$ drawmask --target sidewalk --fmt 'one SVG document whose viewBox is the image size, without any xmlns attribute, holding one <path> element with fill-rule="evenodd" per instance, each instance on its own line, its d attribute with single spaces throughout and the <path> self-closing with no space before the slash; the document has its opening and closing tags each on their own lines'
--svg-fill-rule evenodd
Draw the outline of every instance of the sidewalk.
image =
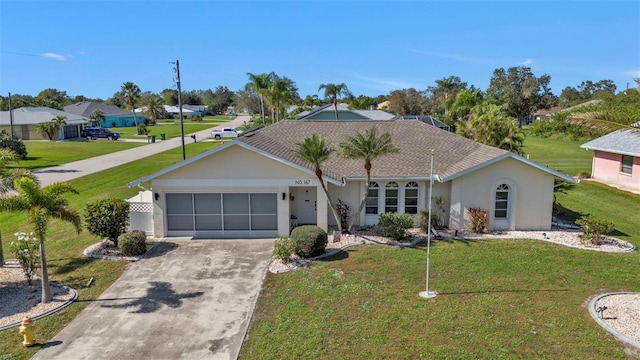
<svg viewBox="0 0 640 360">
<path fill-rule="evenodd" d="M 181 147 L 181 141 L 180 137 L 174 138 L 126 150 L 69 163 L 54 167 L 42 169 L 34 172 L 39 178 L 42 188 L 55 182 L 63 182 L 71 180 L 144 158 L 153 155 L 175 148 Z M 194 133 L 197 141 L 203 141 L 209 138 L 212 130 L 227 127 L 238 127 L 244 124 L 250 120 L 250 116 L 245 115 L 241 115 L 230 121 L 214 127 Z M 185 134 L 185 144 L 193 143 L 190 134 Z"/>
</svg>

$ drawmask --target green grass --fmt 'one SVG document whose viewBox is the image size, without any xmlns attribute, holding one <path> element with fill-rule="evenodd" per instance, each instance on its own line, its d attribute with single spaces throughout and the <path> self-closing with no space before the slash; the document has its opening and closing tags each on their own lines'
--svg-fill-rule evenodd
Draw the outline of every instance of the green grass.
<svg viewBox="0 0 640 360">
<path fill-rule="evenodd" d="M 569 248 L 539 241 L 515 240 L 505 241 L 437 242 L 432 246 L 430 288 L 440 294 L 433 300 L 422 299 L 417 294 L 425 289 L 425 248 L 403 249 L 379 246 L 363 246 L 350 249 L 328 260 L 291 273 L 267 275 L 240 358 L 245 359 L 491 359 L 599 359 L 626 358 L 623 347 L 590 318 L 584 304 L 590 296 L 607 291 L 636 290 L 640 287 L 637 272 L 640 261 L 638 254 L 609 254 Z"/>
<path fill-rule="evenodd" d="M 363 246 L 349 249 L 328 260 L 291 273 L 267 275 L 240 358 L 245 359 L 333 358 L 356 359 L 386 358 L 391 359 L 499 359 L 545 358 L 554 359 L 626 359 L 625 348 L 590 318 L 586 305 L 591 296 L 611 291 L 640 291 L 640 256 L 638 252 L 622 254 L 594 252 L 531 240 L 436 242 L 432 248 L 430 289 L 440 292 L 434 300 L 418 298 L 418 293 L 425 290 L 425 248 L 404 249 L 378 246 Z M 561 209 L 574 218 L 587 213 L 612 220 L 616 225 L 614 235 L 640 247 L 640 229 L 637 225 L 637 216 L 640 212 L 640 196 L 592 182 L 584 181 L 555 193 Z M 528 137 L 525 144 L 533 160 L 573 175 L 581 171 L 590 171 L 591 154 L 579 148 L 576 142 Z"/>
<path fill-rule="evenodd" d="M 35 322 L 36 340 L 40 345 L 45 344 L 90 303 L 94 300 L 121 275 L 126 266 L 126 262 L 86 259 L 81 252 L 89 245 L 98 241 L 97 237 L 85 231 L 79 235 L 75 234 L 71 225 L 54 220 L 50 224 L 46 242 L 47 260 L 51 280 L 73 287 L 79 292 L 79 300 L 60 312 Z M 109 197 L 128 198 L 138 193 L 139 188 L 126 188 L 127 183 L 159 170 L 180 161 L 182 157 L 180 147 L 169 151 L 98 173 L 87 176 L 68 182 L 81 193 L 67 197 L 71 205 L 83 213 L 86 204 L 97 199 Z M 41 347 L 25 348 L 21 345 L 21 337 L 15 328 L 0 332 L 0 359 L 28 359 Z M 0 213 L 0 229 L 3 235 L 3 246 L 5 257 L 9 258 L 13 257 L 9 250 L 8 243 L 14 239 L 13 233 L 19 231 L 32 231 L 24 213 Z M 217 143 L 189 143 L 186 148 L 187 156 L 190 157 L 219 145 Z M 90 288 L 85 286 L 91 277 L 95 279 Z"/>
<path fill-rule="evenodd" d="M 143 145 L 140 143 L 132 143 L 108 141 L 65 141 L 59 142 L 37 141 L 24 141 L 28 153 L 26 159 L 12 165 L 14 167 L 20 167 L 32 170 L 61 165 L 67 163 L 123 150 Z"/>
<path fill-rule="evenodd" d="M 524 143 L 524 153 L 530 155 L 530 159 L 571 176 L 575 176 L 582 172 L 591 173 L 591 168 L 593 152 L 580 148 L 582 142 L 572 141 L 567 139 L 549 138 L 544 138 L 532 136 L 527 136 Z"/>
</svg>

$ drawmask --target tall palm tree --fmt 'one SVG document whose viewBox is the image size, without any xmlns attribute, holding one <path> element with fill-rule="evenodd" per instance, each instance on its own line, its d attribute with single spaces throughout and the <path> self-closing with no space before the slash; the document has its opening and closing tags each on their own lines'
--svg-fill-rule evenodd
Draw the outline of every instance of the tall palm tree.
<svg viewBox="0 0 640 360">
<path fill-rule="evenodd" d="M 251 91 L 259 95 L 260 100 L 261 112 L 261 119 L 264 126 L 265 122 L 265 113 L 264 109 L 265 95 L 269 87 L 271 75 L 275 73 L 271 72 L 273 73 L 267 74 L 266 73 L 258 74 L 246 73 L 249 77 L 250 82 L 246 84 L 245 89 L 247 91 Z"/>
<path fill-rule="evenodd" d="M 336 120 L 339 120 L 337 106 L 337 101 L 338 97 L 343 96 L 352 96 L 350 91 L 345 83 L 337 84 L 328 83 L 326 84 L 321 84 L 318 89 L 318 91 L 324 90 L 324 97 L 332 102 L 335 110 Z"/>
<path fill-rule="evenodd" d="M 378 137 L 376 127 L 372 127 L 363 134 L 358 133 L 354 136 L 348 137 L 345 142 L 340 143 L 340 156 L 344 158 L 353 159 L 363 159 L 366 173 L 366 189 L 364 193 L 359 207 L 356 213 L 349 222 L 348 231 L 350 231 L 356 218 L 358 218 L 365 205 L 368 193 L 371 175 L 372 161 L 386 154 L 391 154 L 399 152 L 399 149 L 392 145 L 391 135 L 387 132 Z"/>
<path fill-rule="evenodd" d="M 289 90 L 290 80 L 278 76 L 274 74 L 272 80 L 268 89 L 266 93 L 269 100 L 272 106 L 272 110 L 275 114 L 275 122 L 280 121 L 280 114 L 283 110 L 285 105 L 290 103 L 291 98 L 291 94 Z"/>
<path fill-rule="evenodd" d="M 39 184 L 38 179 L 30 170 L 21 168 L 7 168 L 7 165 L 11 162 L 17 162 L 21 159 L 18 154 L 11 150 L 6 148 L 0 148 L 0 197 L 5 195 L 15 189 L 14 184 L 14 180 L 21 177 L 29 177 Z M 4 262 L 4 258 L 2 250 L 2 234 L 0 228 L 0 267 L 2 267 Z"/>
<path fill-rule="evenodd" d="M 519 127 L 515 119 L 508 116 L 498 105 L 484 103 L 473 108 L 469 116 L 469 120 L 463 123 L 457 128 L 457 132 L 461 135 L 480 143 L 491 146 L 500 148 L 523 156 L 524 134 Z"/>
<path fill-rule="evenodd" d="M 124 98 L 126 103 L 131 109 L 133 113 L 135 125 L 137 130 L 137 134 L 140 135 L 140 130 L 135 111 L 136 103 L 139 98 L 140 98 L 141 92 L 140 88 L 135 84 L 131 82 L 126 82 L 121 86 L 121 90 L 120 92 Z"/>
<path fill-rule="evenodd" d="M 36 130 L 46 137 L 50 140 L 53 140 L 53 138 L 59 131 L 66 122 L 66 117 L 62 115 L 58 115 L 50 121 L 39 124 L 36 126 Z"/>
<path fill-rule="evenodd" d="M 156 124 L 157 119 L 165 112 L 162 102 L 162 99 L 158 96 L 152 96 L 147 98 L 145 104 L 146 109 L 144 111 L 145 114 L 151 118 L 152 124 Z"/>
<path fill-rule="evenodd" d="M 103 111 L 99 109 L 95 109 L 90 115 L 90 119 L 97 123 L 97 127 L 101 127 L 103 125 L 101 124 L 106 118 Z"/>
<path fill-rule="evenodd" d="M 327 198 L 330 207 L 338 225 L 339 232 L 342 230 L 340 218 L 324 182 L 323 177 L 322 165 L 330 156 L 335 150 L 331 145 L 327 143 L 324 137 L 314 134 L 310 137 L 306 138 L 300 143 L 296 143 L 294 146 L 293 152 L 299 159 L 310 162 L 314 168 L 315 174 L 318 179 Z"/>
<path fill-rule="evenodd" d="M 52 296 L 49 284 L 46 260 L 45 243 L 46 234 L 48 227 L 48 223 L 50 219 L 59 219 L 71 223 L 79 234 L 81 231 L 81 218 L 79 212 L 68 205 L 68 201 L 60 195 L 67 193 L 78 193 L 74 188 L 66 184 L 57 182 L 41 189 L 37 183 L 28 177 L 16 179 L 14 183 L 19 193 L 18 195 L 0 198 L 0 211 L 22 211 L 27 212 L 28 221 L 34 226 L 35 233 L 40 242 L 40 250 L 42 281 L 42 302 L 45 303 L 52 300 Z"/>
<path fill-rule="evenodd" d="M 317 104 L 318 104 L 319 100 L 317 95 L 307 95 L 303 101 L 302 104 L 302 106 L 306 108 L 313 109 L 313 106 Z"/>
</svg>

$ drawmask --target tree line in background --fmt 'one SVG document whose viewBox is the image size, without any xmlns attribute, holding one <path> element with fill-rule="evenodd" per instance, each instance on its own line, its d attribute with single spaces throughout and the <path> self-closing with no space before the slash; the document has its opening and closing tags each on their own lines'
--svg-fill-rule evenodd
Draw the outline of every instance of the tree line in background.
<svg viewBox="0 0 640 360">
<path fill-rule="evenodd" d="M 332 104 L 338 120 L 337 102 L 346 102 L 351 109 L 370 109 L 388 101 L 386 111 L 401 115 L 431 115 L 447 123 L 454 131 L 481 142 L 518 152 L 517 145 L 523 137 L 518 129 L 530 122 L 535 111 L 554 107 L 567 108 L 595 99 L 601 102 L 574 111 L 583 115 L 572 116 L 574 129 L 595 128 L 611 128 L 602 124 L 615 124 L 628 125 L 640 119 L 640 104 L 637 91 L 624 91 L 616 94 L 616 85 L 610 80 L 584 81 L 576 87 L 567 86 L 559 96 L 554 95 L 549 86 L 551 78 L 547 73 L 537 77 L 528 66 L 494 69 L 488 88 L 484 91 L 466 83 L 459 76 L 451 76 L 437 80 L 424 90 L 411 88 L 392 91 L 388 94 L 374 97 L 364 95 L 354 96 L 345 84 L 319 84 L 318 93 L 301 98 L 295 82 L 287 77 L 272 72 L 259 74 L 247 73 L 248 81 L 244 88 L 235 92 L 222 85 L 214 89 L 182 91 L 181 102 L 186 105 L 206 105 L 210 114 L 223 114 L 232 109 L 245 110 L 252 114 L 259 114 L 262 124 L 276 122 L 284 118 L 294 118 L 300 112 L 310 110 L 317 106 Z M 133 83 L 125 82 L 119 91 L 103 103 L 113 105 L 134 111 L 138 107 L 145 107 L 144 114 L 152 124 L 164 112 L 162 105 L 178 105 L 178 91 L 173 89 L 164 89 L 158 94 L 149 91 L 143 92 Z M 90 100 L 103 101 L 82 96 L 69 97 L 65 91 L 54 89 L 45 89 L 36 96 L 12 94 L 12 107 L 33 106 L 44 106 L 60 109 L 69 104 Z M 7 97 L 0 96 L 0 109 L 7 110 L 9 106 Z M 515 140 L 504 141 L 503 134 L 513 134 Z M 567 115 L 564 119 L 559 115 L 555 117 L 566 126 Z M 595 135 L 583 130 L 582 137 Z M 92 118 L 100 119 L 101 114 L 92 114 Z M 291 105 L 297 105 L 293 111 L 288 111 Z M 548 127 L 541 131 L 550 131 Z M 640 80 L 634 79 L 639 85 Z"/>
</svg>

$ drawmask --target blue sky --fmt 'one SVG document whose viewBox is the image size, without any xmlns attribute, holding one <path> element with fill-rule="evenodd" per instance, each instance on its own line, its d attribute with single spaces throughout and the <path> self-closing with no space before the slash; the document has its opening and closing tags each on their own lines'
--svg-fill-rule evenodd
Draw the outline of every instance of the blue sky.
<svg viewBox="0 0 640 360">
<path fill-rule="evenodd" d="M 248 82 L 246 73 L 274 72 L 296 81 L 301 96 L 316 94 L 319 84 L 344 82 L 354 94 L 374 96 L 409 87 L 424 90 L 438 79 L 454 75 L 485 90 L 495 68 L 529 65 L 536 75 L 550 74 L 552 91 L 558 96 L 565 86 L 577 86 L 584 80 L 611 79 L 622 90 L 640 74 L 640 1 L 393 1 L 95 1 L 29 1 L 1 0 L 0 5 L 0 93 L 37 95 L 44 88 L 56 88 L 69 94 L 108 99 L 127 81 L 132 81 L 144 91 L 158 92 L 173 87 L 173 66 L 168 62 L 180 59 L 182 90 L 215 89 L 219 84 L 237 91 Z"/>
</svg>

